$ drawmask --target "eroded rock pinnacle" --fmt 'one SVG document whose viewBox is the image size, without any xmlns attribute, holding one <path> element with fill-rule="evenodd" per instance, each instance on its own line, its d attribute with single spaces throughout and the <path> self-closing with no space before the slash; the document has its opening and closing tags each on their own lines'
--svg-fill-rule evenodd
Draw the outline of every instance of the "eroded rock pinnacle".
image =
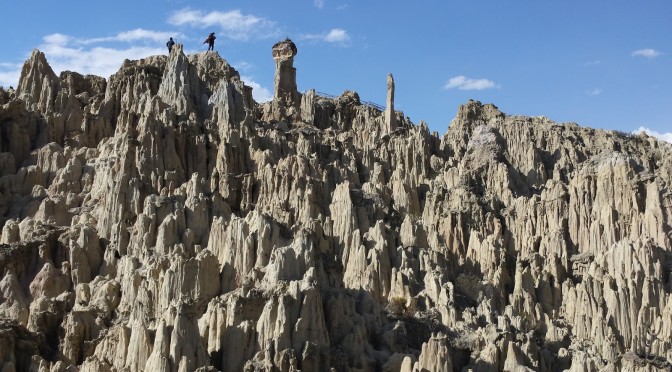
<svg viewBox="0 0 672 372">
<path fill-rule="evenodd" d="M 186 56 L 178 44 L 170 55 L 125 62 L 109 80 L 67 71 L 56 77 L 43 53 L 36 50 L 25 64 L 16 93 L 0 91 L 0 370 L 161 371 L 223 370 L 342 371 L 563 370 L 669 370 L 672 359 L 672 152 L 670 146 L 645 135 L 630 135 L 556 123 L 542 117 L 507 116 L 493 105 L 472 101 L 462 105 L 446 133 L 441 137 L 394 111 L 394 81 L 389 76 L 387 111 L 363 104 L 355 91 L 333 98 L 296 90 L 295 44 L 286 39 L 272 47 L 276 68 L 274 101 L 258 105 L 235 69 L 214 52 Z"/>
</svg>

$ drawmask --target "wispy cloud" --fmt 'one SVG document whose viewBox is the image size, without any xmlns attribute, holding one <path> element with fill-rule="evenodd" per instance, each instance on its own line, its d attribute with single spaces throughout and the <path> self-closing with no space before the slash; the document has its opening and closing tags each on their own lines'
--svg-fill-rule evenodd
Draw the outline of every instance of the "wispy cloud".
<svg viewBox="0 0 672 372">
<path fill-rule="evenodd" d="M 7 88 L 11 86 L 16 88 L 19 80 L 22 64 L 0 63 L 0 86 Z"/>
<path fill-rule="evenodd" d="M 592 96 L 597 96 L 601 94 L 602 93 L 602 89 L 598 88 L 593 88 L 593 89 L 586 92 L 587 95 Z"/>
<path fill-rule="evenodd" d="M 255 65 L 252 63 L 245 61 L 237 61 L 239 62 L 234 62 L 230 64 L 238 71 L 241 72 L 250 71 L 254 69 Z"/>
<path fill-rule="evenodd" d="M 106 78 L 115 73 L 125 59 L 141 59 L 150 55 L 165 54 L 165 48 L 152 46 L 138 45 L 132 45 L 122 48 L 115 48 L 107 46 L 95 46 L 77 39 L 67 35 L 59 34 L 52 34 L 44 37 L 43 43 L 37 47 L 45 53 L 52 68 L 57 74 L 65 70 L 77 71 L 78 73 L 98 75 Z M 100 40 L 109 38 L 97 38 Z"/>
<path fill-rule="evenodd" d="M 324 40 L 328 42 L 335 43 L 349 43 L 351 39 L 349 35 L 346 30 L 340 29 L 336 28 L 338 29 L 333 29 L 328 32 L 324 39 Z"/>
<path fill-rule="evenodd" d="M 166 50 L 162 47 L 144 46 L 136 42 L 142 40 L 165 41 L 167 35 L 182 35 L 174 33 L 163 33 L 139 29 L 120 33 L 112 37 L 105 37 L 85 39 L 80 39 L 67 35 L 58 33 L 45 36 L 38 48 L 44 52 L 52 69 L 58 74 L 64 70 L 76 71 L 82 74 L 91 74 L 107 78 L 117 72 L 125 59 L 137 60 L 151 55 L 166 54 Z M 6 88 L 10 86 L 17 87 L 22 64 L 0 63 L 0 85 Z M 273 96 L 272 91 L 258 83 L 251 76 L 242 76 L 241 78 L 247 85 L 252 87 L 254 99 L 258 102 L 265 102 L 271 100 Z M 244 61 L 235 64 L 238 69 L 248 71 L 254 69 L 254 64 Z M 117 42 L 126 41 L 132 45 L 120 48 L 109 47 L 110 42 Z M 152 45 L 157 43 L 151 41 Z"/>
<path fill-rule="evenodd" d="M 594 61 L 589 61 L 584 64 L 587 66 L 594 66 L 602 64 L 600 60 L 592 60 Z"/>
<path fill-rule="evenodd" d="M 636 57 L 640 56 L 643 57 L 650 58 L 654 58 L 660 55 L 660 52 L 654 49 L 646 48 L 648 49 L 640 49 L 635 51 L 631 53 L 631 56 Z"/>
<path fill-rule="evenodd" d="M 317 42 L 324 42 L 338 45 L 343 46 L 347 46 L 351 45 L 351 38 L 347 31 L 343 29 L 339 28 L 334 28 L 327 32 L 319 34 L 305 34 L 299 35 L 299 40 Z"/>
<path fill-rule="evenodd" d="M 254 81 L 252 77 L 245 76 L 241 76 L 241 80 L 245 82 L 245 84 L 253 88 L 253 97 L 255 101 L 260 102 L 265 102 L 273 100 L 273 94 L 270 89 L 262 86 L 258 83 Z"/>
<path fill-rule="evenodd" d="M 133 30 L 121 32 L 113 36 L 90 38 L 78 38 L 59 33 L 51 34 L 43 37 L 43 43 L 50 45 L 87 45 L 114 42 L 137 43 L 139 42 L 147 44 L 164 43 L 171 37 L 182 39 L 186 38 L 184 34 L 178 32 L 168 31 L 156 31 L 139 28 Z"/>
<path fill-rule="evenodd" d="M 186 37 L 181 33 L 166 31 L 155 31 L 139 28 L 133 30 L 121 32 L 114 36 L 108 37 L 95 38 L 76 40 L 76 42 L 83 44 L 87 44 L 116 41 L 121 42 L 152 41 L 150 42 L 165 42 L 171 37 L 184 39 Z"/>
<path fill-rule="evenodd" d="M 450 78 L 444 86 L 445 90 L 453 89 L 466 90 L 482 90 L 486 89 L 499 88 L 500 86 L 494 82 L 490 80 L 486 79 L 475 79 L 469 78 L 461 75 Z"/>
<path fill-rule="evenodd" d="M 641 127 L 631 133 L 636 134 L 643 132 L 644 132 L 649 135 L 655 137 L 659 139 L 667 142 L 672 143 L 672 132 L 664 133 L 660 133 L 649 129 L 645 127 Z"/>
<path fill-rule="evenodd" d="M 320 9 L 324 8 L 325 0 L 314 0 L 313 2 L 316 7 Z"/>
<path fill-rule="evenodd" d="M 256 101 L 261 103 L 271 101 L 273 97 L 272 89 L 263 86 L 255 80 L 254 76 L 250 75 L 245 75 L 241 75 L 241 80 L 245 82 L 246 85 L 253 88 L 253 97 Z M 249 74 L 257 67 L 252 63 L 245 61 L 241 61 L 231 64 L 240 72 L 246 72 Z"/>
<path fill-rule="evenodd" d="M 280 34 L 279 29 L 275 22 L 265 18 L 243 13 L 239 10 L 232 10 L 227 12 L 213 11 L 207 13 L 199 10 L 193 10 L 187 8 L 172 13 L 168 20 L 168 24 L 179 26 L 187 26 L 202 29 L 218 27 L 221 34 L 217 36 L 239 41 L 244 41 L 252 39 L 262 39 L 276 37 Z"/>
<path fill-rule="evenodd" d="M 158 32 L 139 29 L 120 33 L 112 37 L 107 37 L 83 39 L 59 33 L 50 34 L 43 37 L 43 41 L 37 48 L 46 54 L 50 65 L 57 74 L 65 70 L 76 71 L 82 74 L 89 74 L 101 76 L 107 78 L 118 70 L 125 59 L 140 59 L 152 55 L 165 53 L 162 43 L 158 44 L 154 40 L 164 40 L 163 35 Z M 0 85 L 7 86 L 17 86 L 22 66 L 22 64 L 3 64 L 0 68 Z M 108 44 L 114 41 L 126 41 L 131 44 L 121 47 L 113 47 Z M 146 37 L 152 39 L 147 41 Z M 141 42 L 141 39 L 148 42 Z"/>
<path fill-rule="evenodd" d="M 1 62 L 0 63 L 0 68 L 16 68 L 14 67 L 19 66 L 19 67 L 21 66 L 13 63 Z"/>
<path fill-rule="evenodd" d="M 6 89 L 11 86 L 12 87 L 16 88 L 17 87 L 20 75 L 20 70 L 15 70 L 13 71 L 0 71 L 0 86 L 5 88 Z"/>
<path fill-rule="evenodd" d="M 63 34 L 58 33 L 54 33 L 43 37 L 43 42 L 47 44 L 56 45 L 64 45 L 69 43 L 72 39 L 70 36 Z"/>
</svg>

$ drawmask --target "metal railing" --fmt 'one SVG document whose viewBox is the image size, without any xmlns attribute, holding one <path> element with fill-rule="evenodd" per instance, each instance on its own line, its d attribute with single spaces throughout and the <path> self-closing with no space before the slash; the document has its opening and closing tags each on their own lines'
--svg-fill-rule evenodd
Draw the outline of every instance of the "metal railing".
<svg viewBox="0 0 672 372">
<path fill-rule="evenodd" d="M 381 112 L 385 110 L 385 107 L 376 103 L 368 101 L 366 101 L 360 99 L 361 104 L 377 110 Z M 340 96 L 337 96 L 322 92 L 317 92 L 316 90 L 315 94 L 322 97 L 332 99 L 336 99 Z"/>
</svg>

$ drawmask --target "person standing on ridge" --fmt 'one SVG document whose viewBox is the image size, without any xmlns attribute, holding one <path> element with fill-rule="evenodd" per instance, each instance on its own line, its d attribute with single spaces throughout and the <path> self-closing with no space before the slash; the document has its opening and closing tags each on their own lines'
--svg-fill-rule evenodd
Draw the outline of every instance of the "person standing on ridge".
<svg viewBox="0 0 672 372">
<path fill-rule="evenodd" d="M 172 50 L 172 48 L 175 43 L 176 42 L 174 42 L 172 37 L 171 36 L 169 40 L 166 44 L 166 45 L 168 48 L 169 54 Z"/>
<path fill-rule="evenodd" d="M 214 43 L 216 38 L 214 32 L 211 32 L 208 37 L 207 37 L 203 43 L 203 44 L 208 43 L 208 51 L 213 50 L 214 52 Z"/>
</svg>

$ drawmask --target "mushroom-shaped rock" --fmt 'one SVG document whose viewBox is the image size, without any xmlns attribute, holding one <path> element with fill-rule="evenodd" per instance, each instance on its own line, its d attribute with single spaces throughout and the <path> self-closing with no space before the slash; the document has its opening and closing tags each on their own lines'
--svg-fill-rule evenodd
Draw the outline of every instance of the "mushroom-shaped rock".
<svg viewBox="0 0 672 372">
<path fill-rule="evenodd" d="M 296 70 L 293 66 L 293 61 L 294 57 L 297 53 L 296 45 L 288 38 L 277 43 L 272 47 L 272 54 L 276 64 L 274 83 L 274 100 L 284 100 L 286 104 L 290 105 L 301 102 L 297 100 L 298 96 L 296 81 Z"/>
</svg>

